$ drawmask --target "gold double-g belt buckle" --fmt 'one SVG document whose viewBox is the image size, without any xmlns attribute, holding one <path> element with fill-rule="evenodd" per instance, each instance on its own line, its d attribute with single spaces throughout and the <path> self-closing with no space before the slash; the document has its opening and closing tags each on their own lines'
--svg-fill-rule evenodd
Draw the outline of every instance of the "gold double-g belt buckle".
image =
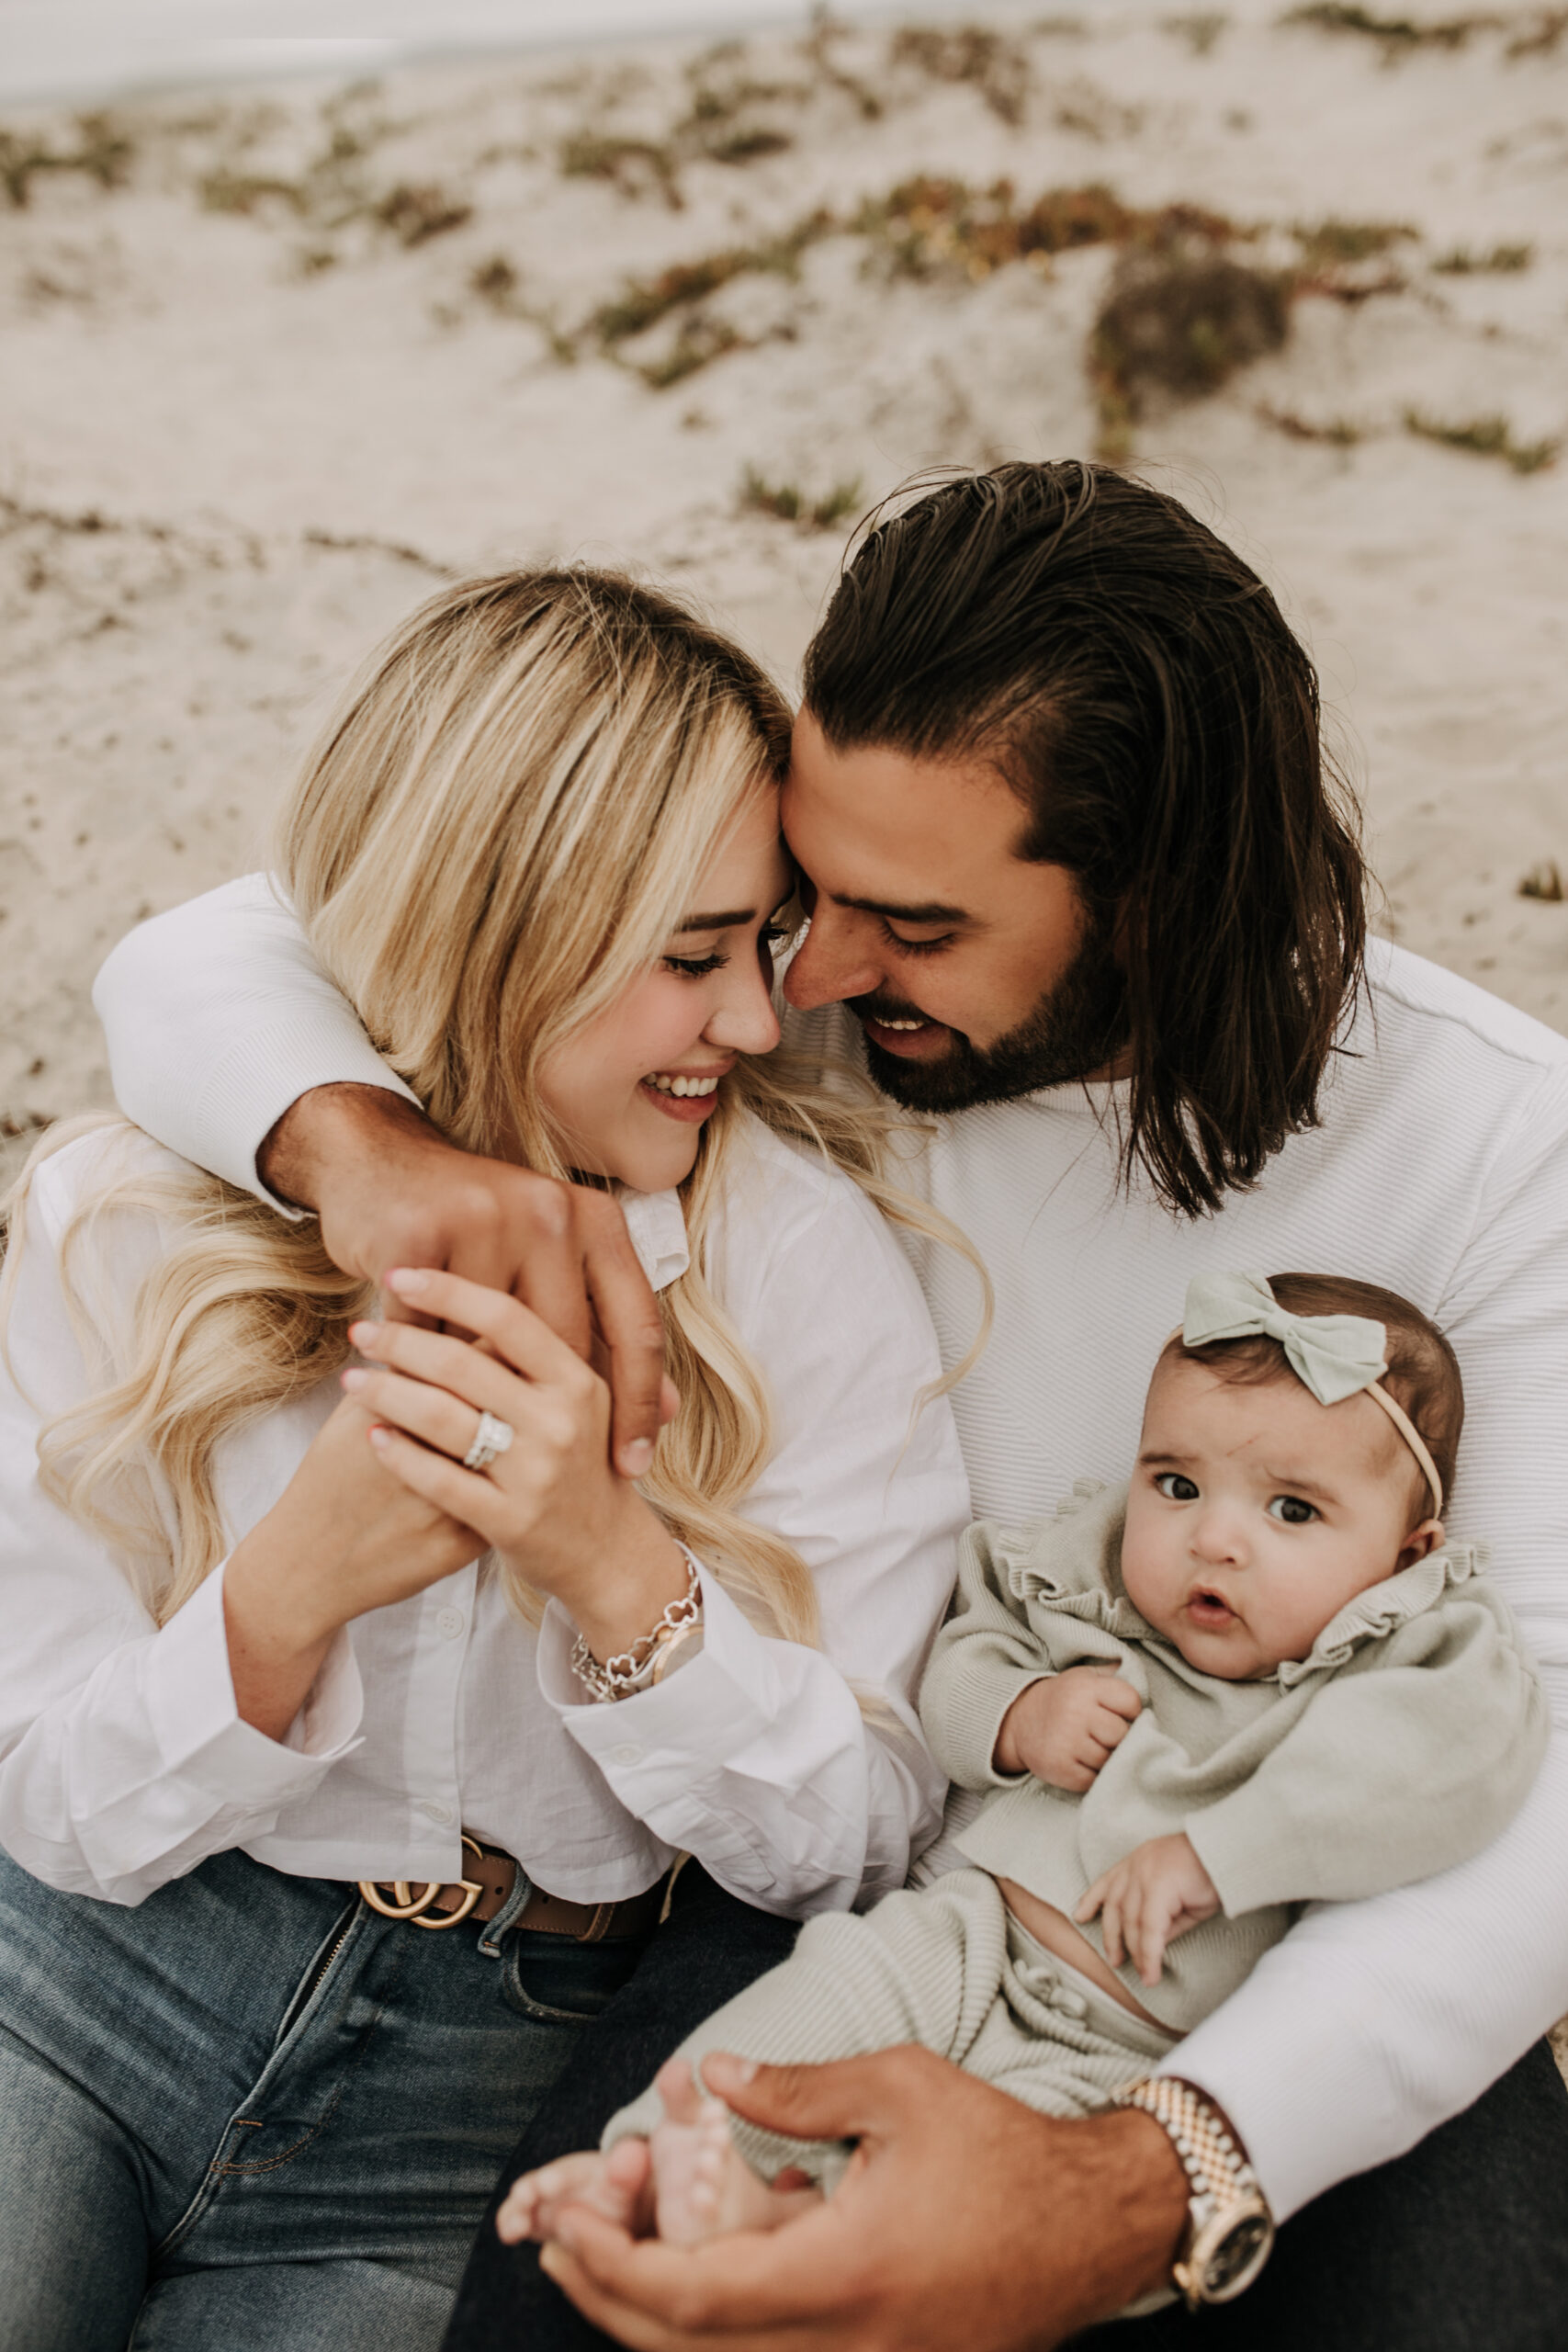
<svg viewBox="0 0 1568 2352">
<path fill-rule="evenodd" d="M 358 1891 L 368 1905 L 382 1917 L 396 1920 L 406 1920 L 433 1932 L 453 1928 L 469 1916 L 484 1892 L 483 1885 L 463 1878 L 457 1883 L 463 1891 L 463 1903 L 450 1911 L 429 1917 L 434 1899 L 450 1882 L 421 1883 L 418 1894 L 412 1893 L 412 1882 L 391 1882 L 395 1901 L 388 1902 L 378 1883 L 358 1881 Z M 482 1859 L 482 1848 L 466 1832 L 461 1834 L 461 1846 Z"/>
</svg>

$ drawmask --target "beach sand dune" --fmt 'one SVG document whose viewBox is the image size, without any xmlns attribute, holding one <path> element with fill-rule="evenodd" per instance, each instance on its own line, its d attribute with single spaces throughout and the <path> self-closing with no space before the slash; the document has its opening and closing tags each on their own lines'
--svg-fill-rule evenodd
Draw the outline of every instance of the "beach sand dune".
<svg viewBox="0 0 1568 2352">
<path fill-rule="evenodd" d="M 1112 451 L 1184 497 L 1258 565 L 1315 652 L 1342 759 L 1364 797 L 1390 932 L 1560 1027 L 1568 1027 L 1567 461 L 1552 462 L 1568 420 L 1568 28 L 1538 12 L 1368 32 L 1364 13 L 1324 6 L 1299 16 L 1139 15 L 850 31 L 406 72 L 373 86 L 291 85 L 138 99 L 85 118 L 15 114 L 0 140 L 1 449 L 0 1145 L 14 1162 L 37 1126 L 107 1095 L 88 986 L 105 950 L 130 923 L 260 859 L 277 788 L 344 677 L 386 626 L 444 579 L 473 569 L 570 557 L 642 566 L 700 599 L 790 681 L 857 514 L 921 466 Z M 1180 318 L 1151 359 L 1095 330 L 1113 287 L 1206 269 L 1246 273 L 1268 317 L 1254 334 L 1233 305 Z"/>
</svg>

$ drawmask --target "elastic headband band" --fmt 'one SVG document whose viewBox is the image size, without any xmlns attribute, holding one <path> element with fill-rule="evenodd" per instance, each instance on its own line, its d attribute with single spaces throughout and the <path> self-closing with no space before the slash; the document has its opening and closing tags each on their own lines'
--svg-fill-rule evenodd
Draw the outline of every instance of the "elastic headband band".
<svg viewBox="0 0 1568 2352">
<path fill-rule="evenodd" d="M 1380 1383 L 1373 1383 L 1361 1392 L 1373 1398 L 1381 1407 L 1414 1456 L 1427 1481 L 1432 1498 L 1432 1517 L 1441 1521 L 1444 1502 L 1442 1485 L 1432 1455 L 1413 1422 L 1398 1403 Z"/>
</svg>

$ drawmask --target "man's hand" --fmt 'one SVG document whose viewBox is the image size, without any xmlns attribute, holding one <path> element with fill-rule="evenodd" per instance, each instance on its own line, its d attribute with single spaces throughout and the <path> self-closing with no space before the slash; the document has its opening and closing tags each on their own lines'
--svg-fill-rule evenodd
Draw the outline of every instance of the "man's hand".
<svg viewBox="0 0 1568 2352">
<path fill-rule="evenodd" d="M 1167 2135 L 1151 2118 L 1130 2109 L 1073 2123 L 1044 2118 L 927 2052 L 908 2047 L 818 2068 L 759 2068 L 715 2055 L 702 2065 L 706 2086 L 745 2117 L 797 2137 L 856 2138 L 860 2148 L 834 2198 L 770 2233 L 741 2233 L 691 2250 L 639 2240 L 580 2205 L 565 2210 L 543 2264 L 592 2324 L 641 2352 L 1043 2352 L 1167 2278 L 1189 2210 L 1186 2179 Z"/>
<path fill-rule="evenodd" d="M 1144 1703 L 1130 1684 L 1100 1668 L 1081 1665 L 1031 1684 L 1011 1705 L 1002 1721 L 994 1753 L 995 1770 L 1006 1773 L 1028 1773 L 1049 1785 L 1080 1795 L 1089 1790 L 1112 1750 L 1122 1742 Z"/>
<path fill-rule="evenodd" d="M 1218 1893 L 1186 1835 L 1179 1832 L 1145 1841 L 1095 1881 L 1076 1907 L 1074 1918 L 1085 1924 L 1103 1908 L 1102 1937 L 1107 1961 L 1115 1968 L 1129 1955 L 1146 1986 L 1158 1984 L 1167 1943 L 1221 1909 Z"/>
<path fill-rule="evenodd" d="M 623 1477 L 637 1478 L 648 1472 L 658 1430 L 679 1403 L 663 1373 L 663 1333 L 657 1303 L 631 1244 L 619 1206 L 609 1195 L 458 1150 L 401 1097 L 374 1086 L 337 1085 L 312 1090 L 296 1102 L 269 1134 L 257 1155 L 258 1174 L 275 1193 L 318 1215 L 327 1252 L 342 1270 L 378 1283 L 398 1265 L 451 1272 L 518 1297 L 583 1359 L 599 1361 L 613 1396 L 613 1459 Z"/>
</svg>

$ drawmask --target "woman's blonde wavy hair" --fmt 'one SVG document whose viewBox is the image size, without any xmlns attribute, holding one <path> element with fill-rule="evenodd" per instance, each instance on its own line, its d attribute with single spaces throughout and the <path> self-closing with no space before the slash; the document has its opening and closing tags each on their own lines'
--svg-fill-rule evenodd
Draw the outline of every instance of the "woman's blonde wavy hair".
<svg viewBox="0 0 1568 2352">
<path fill-rule="evenodd" d="M 760 667 L 667 596 L 625 577 L 574 569 L 484 578 L 449 589 L 420 608 L 373 658 L 306 765 L 281 816 L 276 868 L 315 955 L 438 1127 L 462 1147 L 564 1177 L 573 1173 L 538 1091 L 544 1058 L 651 967 L 687 911 L 702 868 L 752 788 L 783 776 L 791 726 L 788 707 Z M 48 1425 L 39 1444 L 43 1486 L 69 1511 L 109 1532 L 161 1623 L 180 1607 L 230 1547 L 213 1481 L 215 1452 L 227 1432 L 305 1394 L 345 1362 L 348 1326 L 369 1305 L 369 1288 L 332 1265 L 313 1222 L 295 1223 L 219 1179 L 193 1170 L 114 1176 L 112 1153 L 63 1243 L 67 1295 L 101 1391 Z M 700 1137 L 696 1165 L 682 1189 L 692 1266 L 660 1295 L 668 1361 L 682 1408 L 660 1436 L 644 1493 L 769 1632 L 808 1644 L 818 1632 L 814 1584 L 791 1545 L 743 1518 L 739 1506 L 772 1452 L 765 1380 L 706 1284 L 705 1238 L 745 1143 L 746 1113 L 845 1170 L 891 1220 L 975 1254 L 953 1227 L 888 1181 L 892 1118 L 862 1080 L 794 1068 L 780 1055 L 741 1060 Z M 167 1219 L 175 1238 L 147 1273 L 128 1330 L 116 1336 L 88 1295 L 88 1245 L 108 1216 L 131 1208 Z M 96 1121 L 48 1136 L 17 1184 L 12 1213 L 20 1215 L 37 1162 Z M 511 1597 L 533 1619 L 537 1597 L 512 1576 Z"/>
</svg>

